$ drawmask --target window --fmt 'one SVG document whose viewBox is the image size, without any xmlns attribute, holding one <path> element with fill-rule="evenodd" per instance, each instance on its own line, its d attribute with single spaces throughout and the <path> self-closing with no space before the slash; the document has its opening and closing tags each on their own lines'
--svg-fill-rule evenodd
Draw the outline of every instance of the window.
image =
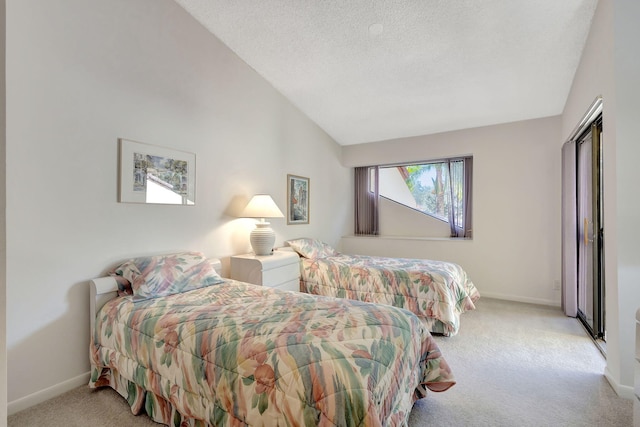
<svg viewBox="0 0 640 427">
<path fill-rule="evenodd" d="M 379 196 L 386 198 L 451 224 L 451 237 L 471 237 L 471 187 L 472 157 L 463 157 L 409 164 L 378 166 L 378 175 Z"/>
</svg>

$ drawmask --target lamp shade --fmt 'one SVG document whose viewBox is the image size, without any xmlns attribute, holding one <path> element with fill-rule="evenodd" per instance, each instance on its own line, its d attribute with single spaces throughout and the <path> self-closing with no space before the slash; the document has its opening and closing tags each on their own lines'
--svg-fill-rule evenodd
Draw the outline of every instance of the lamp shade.
<svg viewBox="0 0 640 427">
<path fill-rule="evenodd" d="M 284 216 L 269 194 L 263 194 L 254 195 L 242 212 L 241 216 L 248 218 L 282 218 Z"/>
<path fill-rule="evenodd" d="M 270 228 L 270 224 L 263 219 L 266 218 L 280 218 L 284 216 L 273 200 L 269 195 L 260 194 L 253 197 L 242 212 L 241 216 L 249 218 L 261 218 L 260 222 L 256 224 L 256 228 L 250 234 L 250 241 L 255 254 L 260 256 L 267 255 L 271 255 L 275 241 L 275 232 Z"/>
</svg>

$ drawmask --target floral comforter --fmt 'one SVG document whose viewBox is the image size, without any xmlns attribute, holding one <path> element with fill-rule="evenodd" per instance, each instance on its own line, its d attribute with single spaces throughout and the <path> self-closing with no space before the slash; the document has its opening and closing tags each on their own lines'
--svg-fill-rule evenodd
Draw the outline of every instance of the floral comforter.
<svg viewBox="0 0 640 427">
<path fill-rule="evenodd" d="M 302 290 L 308 293 L 392 305 L 410 310 L 421 318 L 430 332 L 446 335 L 456 335 L 460 326 L 460 314 L 475 308 L 474 303 L 480 296 L 478 291 L 465 272 L 459 265 L 449 262 L 415 259 L 390 258 L 356 255 L 337 254 L 333 256 L 321 257 L 313 259 L 301 258 L 302 282 Z"/>
<path fill-rule="evenodd" d="M 144 407 L 153 420 L 170 425 L 260 426 L 265 425 L 296 426 L 374 426 L 406 424 L 413 402 L 425 396 L 427 390 L 444 391 L 456 383 L 432 336 L 411 312 L 392 307 L 277 290 L 229 280 L 224 283 L 174 295 L 135 302 L 129 297 L 119 297 L 107 303 L 98 313 L 91 343 L 91 387 L 111 386 L 127 398 L 135 414 Z"/>
</svg>

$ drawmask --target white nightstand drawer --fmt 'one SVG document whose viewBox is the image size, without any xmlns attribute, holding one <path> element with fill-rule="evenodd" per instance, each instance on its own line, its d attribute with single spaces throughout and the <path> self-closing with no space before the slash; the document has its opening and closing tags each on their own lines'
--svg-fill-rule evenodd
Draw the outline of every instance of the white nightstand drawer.
<svg viewBox="0 0 640 427">
<path fill-rule="evenodd" d="M 293 264 L 283 265 L 277 268 L 270 269 L 262 271 L 262 286 L 276 286 L 293 279 L 298 280 L 300 274 L 300 270 L 299 263 L 297 262 Z"/>
<path fill-rule="evenodd" d="M 283 289 L 299 291 L 300 265 L 300 259 L 296 252 L 284 251 L 274 251 L 273 255 L 263 256 L 258 256 L 250 254 L 232 256 L 230 260 L 231 279 L 234 279 L 259 285 Z"/>
<path fill-rule="evenodd" d="M 635 420 L 634 426 L 640 425 L 640 308 L 636 312 L 636 337 L 635 341 L 636 347 L 634 365 L 635 374 L 634 383 L 634 422 Z"/>
</svg>

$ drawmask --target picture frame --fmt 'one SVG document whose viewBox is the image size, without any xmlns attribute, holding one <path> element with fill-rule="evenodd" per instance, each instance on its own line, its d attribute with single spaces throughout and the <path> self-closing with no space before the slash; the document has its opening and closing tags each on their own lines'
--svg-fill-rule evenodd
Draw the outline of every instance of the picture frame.
<svg viewBox="0 0 640 427">
<path fill-rule="evenodd" d="M 309 220 L 310 178 L 289 174 L 287 176 L 287 224 L 309 224 Z"/>
<path fill-rule="evenodd" d="M 173 149 L 120 138 L 118 142 L 119 158 L 119 173 L 118 202 L 126 203 L 185 205 L 195 205 L 195 154 Z"/>
</svg>

